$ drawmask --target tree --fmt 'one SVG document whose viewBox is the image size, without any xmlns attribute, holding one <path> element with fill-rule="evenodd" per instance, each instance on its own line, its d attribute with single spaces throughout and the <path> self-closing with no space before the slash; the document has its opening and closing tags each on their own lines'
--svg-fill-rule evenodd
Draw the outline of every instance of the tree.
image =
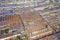
<svg viewBox="0 0 60 40">
<path fill-rule="evenodd" d="M 23 35 L 25 36 L 25 40 L 28 40 L 28 38 L 27 34 Z"/>
<path fill-rule="evenodd" d="M 2 36 L 4 33 L 4 31 L 2 29 L 1 32 Z"/>
<path fill-rule="evenodd" d="M 14 39 L 17 40 L 21 40 L 23 39 L 19 36 L 18 36 Z"/>
<path fill-rule="evenodd" d="M 6 35 L 9 31 L 9 29 L 7 28 L 3 30 Z"/>
</svg>

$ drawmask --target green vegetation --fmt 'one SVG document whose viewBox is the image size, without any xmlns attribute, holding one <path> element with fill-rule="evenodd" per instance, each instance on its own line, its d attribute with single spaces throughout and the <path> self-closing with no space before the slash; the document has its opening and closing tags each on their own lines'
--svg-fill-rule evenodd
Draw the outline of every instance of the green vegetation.
<svg viewBox="0 0 60 40">
<path fill-rule="evenodd" d="M 8 33 L 9 31 L 9 29 L 7 28 L 2 30 L 1 30 L 0 34 L 2 34 L 3 35 Z"/>
<path fill-rule="evenodd" d="M 3 30 L 6 35 L 9 31 L 9 29 L 7 28 Z"/>
<path fill-rule="evenodd" d="M 1 6 L 1 2 L 0 4 Z"/>
<path fill-rule="evenodd" d="M 1 34 L 4 34 L 3 30 L 1 30 Z"/>
<path fill-rule="evenodd" d="M 57 24 L 59 27 L 60 29 L 60 21 L 58 21 Z"/>
<path fill-rule="evenodd" d="M 12 2 L 12 0 L 7 0 L 8 2 Z"/>
<path fill-rule="evenodd" d="M 44 10 L 48 10 L 50 8 L 47 7 L 45 8 L 44 9 Z"/>
<path fill-rule="evenodd" d="M 27 34 L 23 35 L 25 36 L 25 40 L 28 40 L 28 38 Z"/>
<path fill-rule="evenodd" d="M 19 36 L 18 36 L 14 39 L 17 40 L 21 40 L 23 39 Z"/>
</svg>

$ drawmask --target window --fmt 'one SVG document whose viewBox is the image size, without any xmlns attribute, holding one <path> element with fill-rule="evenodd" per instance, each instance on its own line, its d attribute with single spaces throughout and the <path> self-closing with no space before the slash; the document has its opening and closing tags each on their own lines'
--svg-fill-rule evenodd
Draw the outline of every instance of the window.
<svg viewBox="0 0 60 40">
<path fill-rule="evenodd" d="M 40 31 L 34 31 L 36 32 L 32 32 L 32 34 L 36 34 Z"/>
<path fill-rule="evenodd" d="M 40 32 L 40 33 L 43 32 L 47 31 L 48 29 L 49 28 L 45 28 L 43 29 L 32 32 L 32 34 L 36 34 Z"/>
</svg>

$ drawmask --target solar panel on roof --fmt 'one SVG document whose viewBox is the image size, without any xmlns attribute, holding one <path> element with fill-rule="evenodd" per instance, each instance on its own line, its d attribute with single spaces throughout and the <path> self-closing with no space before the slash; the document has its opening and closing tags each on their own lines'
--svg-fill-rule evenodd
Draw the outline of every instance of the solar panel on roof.
<svg viewBox="0 0 60 40">
<path fill-rule="evenodd" d="M 13 13 L 13 10 L 5 10 L 2 12 L 7 13 Z"/>
<path fill-rule="evenodd" d="M 13 12 L 13 10 L 5 10 L 1 12 L 0 11 L 0 15 L 7 14 L 12 14 Z"/>
</svg>

